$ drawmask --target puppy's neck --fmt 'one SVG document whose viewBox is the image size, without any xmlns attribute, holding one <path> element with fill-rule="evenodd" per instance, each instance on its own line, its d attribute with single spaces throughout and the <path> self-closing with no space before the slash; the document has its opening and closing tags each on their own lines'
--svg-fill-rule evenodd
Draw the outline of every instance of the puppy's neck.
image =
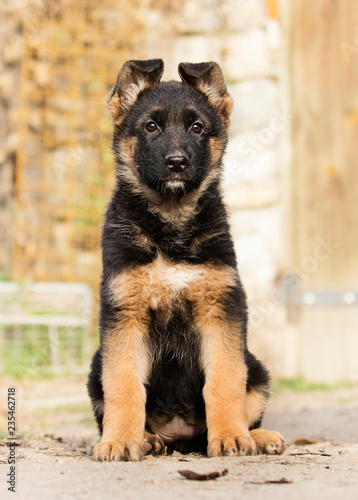
<svg viewBox="0 0 358 500">
<path fill-rule="evenodd" d="M 140 205 L 147 211 L 159 219 L 162 223 L 167 224 L 178 230 L 182 229 L 193 222 L 199 212 L 207 206 L 221 198 L 219 180 L 212 177 L 205 180 L 199 189 L 183 194 L 184 193 L 167 192 L 165 196 L 158 192 L 146 186 L 134 186 L 131 183 L 119 182 L 117 189 L 121 200 L 123 200 L 128 208 Z M 210 218 L 210 209 L 208 215 Z"/>
</svg>

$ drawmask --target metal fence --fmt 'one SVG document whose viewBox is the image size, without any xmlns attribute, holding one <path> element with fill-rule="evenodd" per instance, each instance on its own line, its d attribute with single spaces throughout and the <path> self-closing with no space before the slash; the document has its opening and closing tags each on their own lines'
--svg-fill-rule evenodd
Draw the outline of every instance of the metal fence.
<svg viewBox="0 0 358 500">
<path fill-rule="evenodd" d="M 0 287 L 0 371 L 18 376 L 48 372 L 56 373 L 68 371 L 72 373 L 81 372 L 88 369 L 92 349 L 91 330 L 92 292 L 88 285 L 79 283 L 43 283 L 23 284 L 12 282 L 1 282 Z"/>
</svg>

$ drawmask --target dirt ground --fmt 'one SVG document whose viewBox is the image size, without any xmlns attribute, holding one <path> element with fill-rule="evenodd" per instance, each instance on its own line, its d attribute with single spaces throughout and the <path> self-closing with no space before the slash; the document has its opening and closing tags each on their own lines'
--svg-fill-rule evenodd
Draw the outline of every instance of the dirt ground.
<svg viewBox="0 0 358 500">
<path fill-rule="evenodd" d="M 184 456 L 176 453 L 171 456 L 147 457 L 140 463 L 93 463 L 90 458 L 91 450 L 98 437 L 85 388 L 85 378 L 80 376 L 63 379 L 51 378 L 44 381 L 20 381 L 2 380 L 0 389 L 2 409 L 0 420 L 0 498 L 63 500 L 81 500 L 118 498 L 136 500 L 144 498 L 169 499 L 183 498 L 240 500 L 261 498 L 269 494 L 277 499 L 331 499 L 358 500 L 358 393 L 355 387 L 305 392 L 283 389 L 273 396 L 264 421 L 264 427 L 279 430 L 285 437 L 289 447 L 282 456 L 229 457 L 212 459 L 193 454 Z M 20 438 L 17 450 L 15 495 L 7 490 L 6 476 L 9 472 L 5 406 L 7 387 L 16 386 L 17 400 L 17 427 Z M 199 481 L 186 479 L 179 474 L 178 470 L 190 470 L 198 473 L 221 472 L 226 469 L 227 474 L 214 480 Z"/>
</svg>

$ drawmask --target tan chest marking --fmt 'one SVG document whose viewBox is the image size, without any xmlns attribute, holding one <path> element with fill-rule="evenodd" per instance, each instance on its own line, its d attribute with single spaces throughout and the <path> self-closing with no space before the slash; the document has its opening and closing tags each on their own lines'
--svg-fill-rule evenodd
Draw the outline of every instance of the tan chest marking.
<svg viewBox="0 0 358 500">
<path fill-rule="evenodd" d="M 170 262 L 160 256 L 150 264 L 126 271 L 115 277 L 110 284 L 110 288 L 114 303 L 127 311 L 143 311 L 149 308 L 155 310 L 166 307 L 185 297 L 196 302 L 197 296 L 209 293 L 211 298 L 215 296 L 219 299 L 227 289 L 235 284 L 235 273 L 231 268 L 223 267 L 217 267 L 208 264 L 194 265 L 182 263 L 178 264 Z"/>
</svg>

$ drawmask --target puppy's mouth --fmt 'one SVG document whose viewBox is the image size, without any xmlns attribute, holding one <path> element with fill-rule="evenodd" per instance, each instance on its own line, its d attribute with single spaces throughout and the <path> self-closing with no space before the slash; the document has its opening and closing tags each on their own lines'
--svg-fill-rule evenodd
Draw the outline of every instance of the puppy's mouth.
<svg viewBox="0 0 358 500">
<path fill-rule="evenodd" d="M 171 190 L 175 192 L 181 191 L 185 191 L 186 189 L 186 183 L 185 174 L 184 172 L 182 173 L 172 173 L 169 175 L 167 179 L 165 179 L 164 183 L 166 190 Z"/>
</svg>

